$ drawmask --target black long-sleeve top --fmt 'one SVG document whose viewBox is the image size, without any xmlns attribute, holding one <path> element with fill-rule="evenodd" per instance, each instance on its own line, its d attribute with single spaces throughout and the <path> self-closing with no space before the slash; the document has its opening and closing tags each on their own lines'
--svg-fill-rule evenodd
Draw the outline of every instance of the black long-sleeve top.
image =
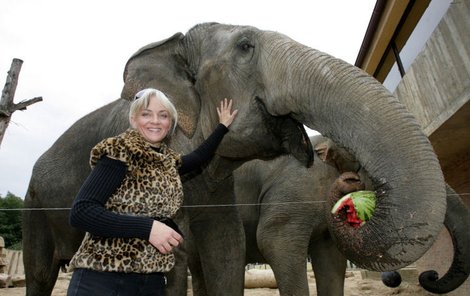
<svg viewBox="0 0 470 296">
<path fill-rule="evenodd" d="M 72 206 L 70 216 L 70 224 L 75 227 L 88 232 L 94 235 L 105 237 L 115 237 L 148 239 L 150 235 L 153 222 L 153 218 L 127 215 L 112 212 L 106 209 L 105 204 L 120 185 L 126 175 L 127 169 L 126 164 L 118 160 L 112 159 L 105 156 L 100 159 L 83 184 L 76 197 Z M 223 137 L 228 132 L 228 128 L 224 124 L 219 124 L 211 135 L 195 150 L 189 154 L 182 156 L 182 164 L 177 172 L 181 175 L 201 167 L 205 163 L 211 159 Z"/>
</svg>

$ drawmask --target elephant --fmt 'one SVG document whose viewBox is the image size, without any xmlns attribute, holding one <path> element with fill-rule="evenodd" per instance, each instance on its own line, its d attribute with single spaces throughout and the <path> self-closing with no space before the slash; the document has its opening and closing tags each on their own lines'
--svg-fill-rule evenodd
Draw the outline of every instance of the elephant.
<svg viewBox="0 0 470 296">
<path fill-rule="evenodd" d="M 344 279 L 346 268 L 346 259 L 330 237 L 325 217 L 328 210 L 326 202 L 330 187 L 342 172 L 357 172 L 360 167 L 356 160 L 345 150 L 335 145 L 332 141 L 321 136 L 315 136 L 310 139 L 316 153 L 312 167 L 307 168 L 289 155 L 279 157 L 273 160 L 253 160 L 244 164 L 234 171 L 234 190 L 237 204 L 258 205 L 256 206 L 242 206 L 238 209 L 244 225 L 246 241 L 246 260 L 250 263 L 268 263 L 274 272 L 280 295 L 310 295 L 306 270 L 306 257 L 310 257 L 315 276 L 318 295 L 343 295 Z"/>
<path fill-rule="evenodd" d="M 370 189 L 370 181 L 360 169 L 359 163 L 344 149 L 321 135 L 309 137 L 315 152 L 313 167 L 307 168 L 291 156 L 281 156 L 273 160 L 253 160 L 244 164 L 234 171 L 234 190 L 237 204 L 251 206 L 240 206 L 239 210 L 244 225 L 246 241 L 246 259 L 248 263 L 268 263 L 273 270 L 281 295 L 309 295 L 305 262 L 308 255 L 310 257 L 316 280 L 317 295 L 343 295 L 344 279 L 346 268 L 346 258 L 339 252 L 328 231 L 326 217 L 330 209 L 326 204 L 330 187 L 342 173 L 351 172 L 358 173 L 365 189 Z M 454 257 L 452 266 L 443 278 L 436 283 L 437 275 L 431 270 L 420 275 L 420 285 L 432 293 L 446 293 L 459 287 L 468 277 L 470 269 L 470 234 L 466 229 L 470 228 L 470 213 L 463 204 L 458 195 L 447 185 L 447 210 L 444 224 L 449 231 L 454 241 Z M 399 272 L 394 271 L 382 273 L 383 283 L 390 287 L 397 287 L 401 281 Z M 196 282 L 193 286 L 200 288 L 200 284 Z M 346 181 L 355 183 L 355 179 L 350 179 Z"/>
<path fill-rule="evenodd" d="M 88 172 L 88 154 L 92 146 L 103 138 L 117 134 L 128 127 L 126 115 L 130 101 L 138 90 L 150 87 L 160 89 L 170 97 L 180 115 L 177 130 L 168 145 L 179 152 L 186 153 L 196 148 L 216 125 L 216 104 L 224 97 L 232 98 L 238 116 L 216 151 L 215 157 L 197 174 L 181 177 L 184 183 L 185 205 L 177 220 L 183 221 L 192 234 L 186 241 L 196 247 L 204 274 L 211 275 L 205 278 L 205 286 L 209 295 L 242 295 L 245 260 L 245 240 L 242 221 L 235 207 L 207 207 L 208 204 L 222 205 L 234 202 L 232 171 L 244 162 L 254 159 L 269 159 L 289 152 L 307 166 L 311 164 L 312 150 L 302 125 L 318 131 L 354 155 L 367 174 L 379 196 L 374 216 L 360 229 L 352 229 L 346 225 L 329 226 L 329 231 L 341 252 L 356 265 L 367 269 L 380 271 L 400 268 L 414 262 L 431 246 L 443 224 L 446 209 L 445 184 L 441 168 L 430 143 L 412 114 L 378 81 L 360 69 L 332 56 L 299 43 L 278 32 L 266 31 L 250 26 L 239 26 L 214 23 L 202 23 L 193 27 L 185 34 L 177 33 L 167 39 L 144 46 L 131 56 L 124 68 L 124 85 L 119 99 L 87 115 L 72 125 L 35 163 L 25 200 L 26 208 L 68 208 Z M 25 212 L 23 219 L 24 262 L 28 295 L 49 295 L 60 267 L 68 261 L 78 247 L 83 233 L 68 226 L 68 210 L 52 211 L 39 210 Z"/>
</svg>

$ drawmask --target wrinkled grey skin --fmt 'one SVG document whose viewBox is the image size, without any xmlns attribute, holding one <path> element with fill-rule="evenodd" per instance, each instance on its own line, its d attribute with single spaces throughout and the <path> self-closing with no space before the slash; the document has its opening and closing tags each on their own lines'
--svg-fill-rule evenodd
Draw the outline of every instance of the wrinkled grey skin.
<svg viewBox="0 0 470 296">
<path fill-rule="evenodd" d="M 298 43 L 279 33 L 259 30 L 255 28 L 217 24 L 203 24 L 193 28 L 185 35 L 179 33 L 168 39 L 142 48 L 127 63 L 124 74 L 124 85 L 120 99 L 84 117 L 63 134 L 35 165 L 25 201 L 25 207 L 68 207 L 89 172 L 87 161 L 90 148 L 100 140 L 123 131 L 128 125 L 126 115 L 128 102 L 138 90 L 148 87 L 159 88 L 171 97 L 180 115 L 178 131 L 168 144 L 176 150 L 185 154 L 198 146 L 217 124 L 216 104 L 224 97 L 232 98 L 239 114 L 218 149 L 216 156 L 200 175 L 184 176 L 185 205 L 225 204 L 233 202 L 231 172 L 244 161 L 256 158 L 268 158 L 290 152 L 305 163 L 309 163 L 309 155 L 303 132 L 296 123 L 300 122 L 330 138 L 355 156 L 373 181 L 373 187 L 381 192 L 374 217 L 357 231 L 340 224 L 329 229 L 341 252 L 359 266 L 374 270 L 387 270 L 408 265 L 419 258 L 431 245 L 442 226 L 446 208 L 444 179 L 437 159 L 429 142 L 412 115 L 377 81 L 356 67 Z M 230 207 L 186 208 L 183 213 L 194 239 L 188 243 L 194 243 L 200 256 L 206 286 L 209 295 L 242 295 L 245 259 L 245 240 L 242 222 L 237 211 Z M 69 259 L 77 248 L 83 234 L 67 226 L 68 211 L 29 211 L 24 216 L 24 258 L 28 295 L 48 295 L 55 281 L 60 263 Z M 434 209 L 432 213 L 422 210 L 423 204 Z"/>
<path fill-rule="evenodd" d="M 444 224 L 448 231 L 452 239 L 454 253 L 451 265 L 446 273 L 440 276 L 435 270 L 430 270 L 422 272 L 419 276 L 419 283 L 427 291 L 438 294 L 443 294 L 451 292 L 461 286 L 468 278 L 470 274 L 470 231 L 470 212 L 458 194 L 449 186 L 447 186 L 447 209 Z M 401 276 L 398 271 L 389 272 L 382 276 L 382 282 L 389 287 L 395 287 L 401 283 Z"/>
</svg>

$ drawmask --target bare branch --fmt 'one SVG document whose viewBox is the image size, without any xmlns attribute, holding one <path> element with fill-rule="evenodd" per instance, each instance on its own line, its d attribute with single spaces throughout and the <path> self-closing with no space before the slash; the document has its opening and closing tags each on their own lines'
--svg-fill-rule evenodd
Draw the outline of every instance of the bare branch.
<svg viewBox="0 0 470 296">
<path fill-rule="evenodd" d="M 14 104 L 14 106 L 12 112 L 16 111 L 17 110 L 26 110 L 26 109 L 28 106 L 41 101 L 43 100 L 42 97 L 35 97 L 35 98 L 28 100 L 23 101 L 17 104 Z"/>
</svg>

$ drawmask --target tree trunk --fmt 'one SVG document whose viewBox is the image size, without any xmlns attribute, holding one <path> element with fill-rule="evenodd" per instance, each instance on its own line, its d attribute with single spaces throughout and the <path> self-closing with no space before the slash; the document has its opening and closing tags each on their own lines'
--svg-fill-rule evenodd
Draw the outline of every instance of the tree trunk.
<svg viewBox="0 0 470 296">
<path fill-rule="evenodd" d="M 37 102 L 42 101 L 42 97 L 37 97 L 30 100 L 23 101 L 17 104 L 14 104 L 13 101 L 18 81 L 19 72 L 20 72 L 23 61 L 17 58 L 13 59 L 11 67 L 7 77 L 5 85 L 3 89 L 0 104 L 0 145 L 1 145 L 6 130 L 9 124 L 12 115 L 14 111 L 21 110 L 25 110 L 27 106 L 28 106 Z"/>
</svg>

